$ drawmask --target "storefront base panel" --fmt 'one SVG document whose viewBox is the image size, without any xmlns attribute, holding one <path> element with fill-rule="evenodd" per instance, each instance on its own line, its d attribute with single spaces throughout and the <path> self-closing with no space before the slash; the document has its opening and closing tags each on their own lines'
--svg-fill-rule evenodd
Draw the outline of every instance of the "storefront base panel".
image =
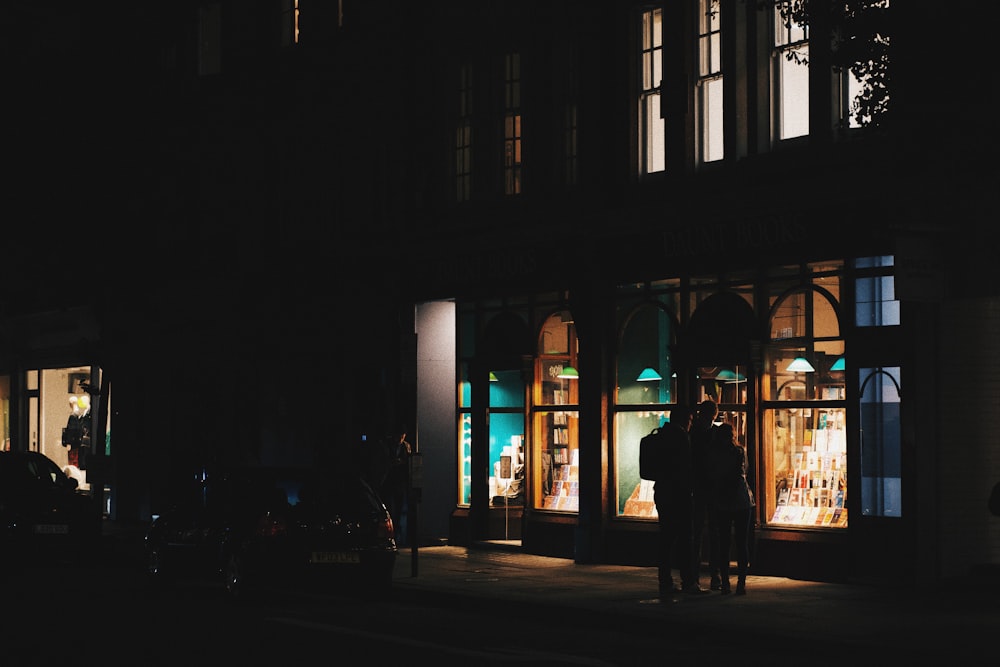
<svg viewBox="0 0 1000 667">
<path fill-rule="evenodd" d="M 603 562 L 609 564 L 648 567 L 656 566 L 658 561 L 657 548 L 659 529 L 657 524 L 641 525 L 637 523 L 624 526 L 610 526 L 605 534 Z"/>
<path fill-rule="evenodd" d="M 486 540 L 521 540 L 523 535 L 523 508 L 519 506 L 491 507 L 488 513 L 488 521 L 485 535 L 475 535 L 469 508 L 458 508 L 453 511 L 449 519 L 449 544 L 468 547 L 477 541 Z"/>
<path fill-rule="evenodd" d="M 575 559 L 575 544 L 577 516 L 544 515 L 532 514 L 525 520 L 525 532 L 522 545 L 526 552 L 538 555 L 561 558 Z"/>
<path fill-rule="evenodd" d="M 803 532 L 766 530 L 756 530 L 752 547 L 750 572 L 755 575 L 776 576 L 802 580 L 844 583 L 849 581 L 850 561 L 846 536 L 804 531 Z"/>
</svg>

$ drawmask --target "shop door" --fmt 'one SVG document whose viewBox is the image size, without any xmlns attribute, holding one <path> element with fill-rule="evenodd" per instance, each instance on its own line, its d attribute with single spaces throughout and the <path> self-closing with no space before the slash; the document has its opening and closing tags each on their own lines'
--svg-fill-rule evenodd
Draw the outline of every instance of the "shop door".
<svg viewBox="0 0 1000 667">
<path fill-rule="evenodd" d="M 731 423 L 750 454 L 754 449 L 748 440 L 750 416 L 748 412 L 754 380 L 751 376 L 751 342 L 755 337 L 755 319 L 752 308 L 746 299 L 734 292 L 721 292 L 707 298 L 693 312 L 686 336 L 686 355 L 696 370 L 693 401 L 696 405 L 711 398 L 719 407 L 718 423 Z"/>
</svg>

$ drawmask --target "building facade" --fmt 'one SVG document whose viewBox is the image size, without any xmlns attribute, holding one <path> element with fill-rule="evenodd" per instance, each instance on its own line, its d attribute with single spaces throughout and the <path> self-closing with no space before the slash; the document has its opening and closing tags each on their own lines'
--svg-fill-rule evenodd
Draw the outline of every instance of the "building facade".
<svg viewBox="0 0 1000 667">
<path fill-rule="evenodd" d="M 126 433 L 109 488 L 131 489 L 118 511 L 143 518 L 166 492 L 179 459 L 242 456 L 336 462 L 362 435 L 404 421 L 421 459 L 418 511 L 421 542 L 509 541 L 530 552 L 593 562 L 654 564 L 657 527 L 651 484 L 638 476 L 638 439 L 668 419 L 673 405 L 713 399 L 746 446 L 757 504 L 752 572 L 828 580 L 922 581 L 1000 564 L 1000 526 L 985 505 L 1000 466 L 990 423 L 999 416 L 1000 296 L 988 272 L 996 175 L 986 99 L 994 75 L 948 66 L 920 41 L 940 18 L 931 2 L 810 3 L 805 16 L 781 3 L 705 0 L 665 3 L 618 2 L 382 3 L 286 1 L 165 3 L 144 17 L 138 71 L 143 104 L 133 125 L 144 140 L 118 148 L 143 168 L 128 179 L 127 214 L 148 221 L 159 243 L 148 263 L 124 252 L 114 264 L 122 275 L 143 276 L 155 296 L 140 318 L 108 289 L 100 334 L 101 364 L 122 369 Z M 154 384 L 185 406 L 168 435 L 148 434 Z M 183 378 L 156 380 L 137 369 L 168 354 Z M 195 408 L 212 402 L 187 449 L 178 447 Z M 138 466 L 163 461 L 150 490 L 135 482 Z M 19 375 L 22 353 L 11 353 L 6 370 Z M 187 270 L 174 276 L 170 258 L 181 258 Z"/>
</svg>

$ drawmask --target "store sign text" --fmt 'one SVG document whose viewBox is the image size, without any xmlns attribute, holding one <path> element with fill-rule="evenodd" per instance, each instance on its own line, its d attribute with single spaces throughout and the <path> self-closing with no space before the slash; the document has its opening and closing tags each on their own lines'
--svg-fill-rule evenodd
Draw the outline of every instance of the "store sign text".
<svg viewBox="0 0 1000 667">
<path fill-rule="evenodd" d="M 452 261 L 438 261 L 431 267 L 425 267 L 431 278 L 440 283 L 463 283 L 478 284 L 486 282 L 501 282 L 516 278 L 535 275 L 538 268 L 538 261 L 532 253 L 506 253 L 483 256 L 479 255 L 464 256 Z"/>
<path fill-rule="evenodd" d="M 678 230 L 667 230 L 663 232 L 663 243 L 664 255 L 668 257 L 678 257 L 717 253 L 730 253 L 802 243 L 808 239 L 806 227 L 797 221 L 774 218 L 730 223 L 722 223 Z"/>
</svg>

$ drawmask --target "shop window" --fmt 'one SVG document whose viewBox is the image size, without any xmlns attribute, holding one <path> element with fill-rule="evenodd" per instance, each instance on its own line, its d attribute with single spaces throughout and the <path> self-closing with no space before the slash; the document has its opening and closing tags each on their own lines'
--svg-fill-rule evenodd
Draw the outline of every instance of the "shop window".
<svg viewBox="0 0 1000 667">
<path fill-rule="evenodd" d="M 9 451 L 11 447 L 10 412 L 10 375 L 0 375 L 0 451 Z"/>
<path fill-rule="evenodd" d="M 861 438 L 861 511 L 864 516 L 900 517 L 902 512 L 901 503 L 901 476 L 900 367 L 859 368 Z"/>
<path fill-rule="evenodd" d="M 489 457 L 490 467 L 489 486 L 492 505 L 523 505 L 525 492 L 524 481 L 525 463 L 523 453 L 524 431 L 524 411 L 520 406 L 516 411 L 506 412 L 491 407 L 489 429 Z M 517 384 L 523 386 L 518 378 Z"/>
<path fill-rule="evenodd" d="M 488 479 L 490 496 L 494 504 L 523 504 L 524 384 L 520 370 L 496 370 L 489 373 L 489 438 Z M 459 457 L 458 504 L 466 506 L 470 505 L 472 486 L 472 440 L 471 383 L 468 379 L 468 365 L 462 362 L 460 369 L 458 426 L 459 440 Z"/>
<path fill-rule="evenodd" d="M 860 275 L 855 280 L 855 303 L 856 325 L 860 327 L 873 327 L 900 325 L 900 303 L 895 297 L 893 268 L 894 264 L 894 256 L 888 256 L 868 257 L 855 260 L 855 266 Z"/>
<path fill-rule="evenodd" d="M 781 140 L 807 135 L 809 131 L 809 42 L 808 25 L 801 22 L 793 9 L 793 1 L 776 2 L 772 9 L 773 41 L 772 53 L 775 109 L 775 126 L 777 138 Z"/>
<path fill-rule="evenodd" d="M 639 171 L 640 175 L 663 171 L 665 167 L 665 124 L 661 111 L 663 43 L 662 22 L 662 8 L 651 8 L 641 12 L 638 96 L 638 129 Z"/>
<path fill-rule="evenodd" d="M 458 505 L 468 506 L 471 502 L 472 474 L 471 464 L 472 458 L 472 416 L 471 409 L 472 389 L 467 362 L 462 362 L 458 364 L 459 376 L 459 389 L 458 394 L 459 408 L 458 412 L 459 454 Z"/>
<path fill-rule="evenodd" d="M 535 509 L 576 512 L 579 508 L 579 421 L 577 351 L 577 341 L 575 325 L 569 311 L 560 311 L 547 318 L 540 332 L 535 367 L 532 420 L 533 485 L 532 496 Z"/>
<path fill-rule="evenodd" d="M 662 303 L 648 302 L 629 309 L 623 305 L 622 326 L 617 358 L 614 429 L 614 474 L 616 494 L 616 511 L 618 516 L 641 517 L 657 517 L 653 500 L 653 482 L 639 478 L 639 440 L 667 420 L 671 406 L 677 401 L 677 379 L 670 352 L 676 328 L 673 316 Z"/>
<path fill-rule="evenodd" d="M 723 159 L 723 79 L 721 57 L 721 31 L 720 0 L 699 0 L 699 71 L 697 91 L 698 118 L 698 131 L 700 146 L 700 158 L 704 163 Z"/>
<path fill-rule="evenodd" d="M 509 195 L 521 194 L 522 179 L 521 142 L 522 137 L 521 120 L 521 64 L 520 53 L 509 53 L 505 59 L 505 69 L 504 92 L 505 105 L 504 126 L 504 163 L 503 167 L 504 179 L 504 194 Z"/>
<path fill-rule="evenodd" d="M 771 526 L 843 528 L 847 526 L 847 456 L 844 341 L 841 337 L 836 305 L 830 292 L 814 288 L 794 291 L 780 298 L 771 312 L 771 338 L 764 356 L 762 431 L 764 437 L 763 458 L 758 474 L 763 502 L 763 515 Z"/>
<path fill-rule="evenodd" d="M 699 367 L 697 372 L 698 404 L 709 399 L 717 404 L 719 411 L 716 424 L 727 423 L 732 424 L 741 443 L 746 447 L 747 409 L 747 367 L 738 363 L 725 366 Z"/>
</svg>

